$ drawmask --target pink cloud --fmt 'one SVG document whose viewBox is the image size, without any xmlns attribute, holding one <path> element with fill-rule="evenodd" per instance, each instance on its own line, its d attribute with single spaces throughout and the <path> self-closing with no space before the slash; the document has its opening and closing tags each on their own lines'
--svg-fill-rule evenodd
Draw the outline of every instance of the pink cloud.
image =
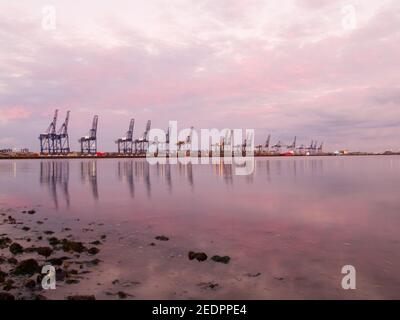
<svg viewBox="0 0 400 320">
<path fill-rule="evenodd" d="M 321 0 L 293 0 L 282 6 L 268 6 L 265 10 L 263 1 L 199 1 L 196 5 L 172 3 L 168 8 L 154 4 L 139 6 L 134 10 L 119 11 L 103 5 L 81 8 L 83 19 L 73 14 L 67 2 L 60 1 L 60 24 L 53 33 L 40 30 L 40 17 L 29 14 L 28 5 L 14 5 L 19 11 L 9 11 L 7 19 L 0 18 L 2 55 L 0 62 L 0 105 L 26 107 L 0 108 L 0 115 L 10 120 L 33 118 L 26 130 L 41 132 L 48 126 L 53 109 L 59 108 L 61 114 L 71 109 L 71 132 L 77 136 L 86 132 L 93 113 L 100 113 L 100 133 L 104 137 L 99 144 L 112 151 L 114 138 L 123 133 L 121 126 L 129 115 L 136 118 L 139 128 L 149 117 L 156 126 L 164 128 L 168 120 L 179 120 L 182 126 L 208 127 L 257 127 L 256 140 L 263 140 L 270 131 L 275 139 L 288 139 L 295 135 L 305 140 L 322 139 L 332 149 L 342 147 L 338 135 L 351 148 L 375 149 L 382 146 L 382 141 L 373 138 L 376 131 L 389 135 L 394 133 L 393 138 L 384 140 L 388 147 L 397 143 L 393 119 L 397 117 L 399 108 L 400 76 L 396 68 L 400 54 L 399 4 L 395 1 L 385 0 L 385 7 L 369 1 L 357 5 L 360 23 L 357 29 L 349 33 L 341 33 L 341 1 L 325 2 Z M 20 134 L 9 127 L 6 132 L 9 136 Z M 32 134 L 31 149 L 38 145 L 36 139 Z M 367 8 L 370 12 L 367 18 L 362 15 Z"/>
<path fill-rule="evenodd" d="M 26 108 L 22 107 L 14 106 L 16 107 L 12 107 L 0 108 L 0 116 L 1 120 L 9 121 L 25 119 L 29 118 L 31 115 L 31 111 L 27 110 Z"/>
</svg>

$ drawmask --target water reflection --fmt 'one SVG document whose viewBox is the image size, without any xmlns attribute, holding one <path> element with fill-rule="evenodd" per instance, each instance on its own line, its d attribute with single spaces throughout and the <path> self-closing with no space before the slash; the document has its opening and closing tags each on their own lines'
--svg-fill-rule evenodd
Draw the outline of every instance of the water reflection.
<svg viewBox="0 0 400 320">
<path fill-rule="evenodd" d="M 93 198 L 98 201 L 99 195 L 98 191 L 97 174 L 97 162 L 96 160 L 92 160 L 90 161 L 84 162 L 82 161 L 80 165 L 81 176 L 81 180 L 84 185 L 88 180 L 89 182 L 91 187 Z"/>
<path fill-rule="evenodd" d="M 139 180 L 141 179 L 144 183 L 146 190 L 147 197 L 151 197 L 151 184 L 149 164 L 147 161 L 136 161 L 132 160 L 135 169 L 134 172 L 136 179 Z"/>
<path fill-rule="evenodd" d="M 57 189 L 60 188 L 65 201 L 68 209 L 70 205 L 70 198 L 68 185 L 69 185 L 69 161 L 40 161 L 40 184 L 48 187 L 52 199 L 56 208 L 60 207 L 59 206 L 58 195 Z"/>
<path fill-rule="evenodd" d="M 131 198 L 134 198 L 135 192 L 135 188 L 133 174 L 134 169 L 133 162 L 134 161 L 124 161 L 126 162 L 119 161 L 118 163 L 117 170 L 117 174 L 120 182 L 125 180 L 128 184 L 129 188 L 129 191 Z"/>
<path fill-rule="evenodd" d="M 230 190 L 234 190 L 235 182 L 250 184 L 254 184 L 257 177 L 272 183 L 274 177 L 295 179 L 299 176 L 311 178 L 322 176 L 324 171 L 324 159 L 308 159 L 302 158 L 300 159 L 257 159 L 255 169 L 251 175 L 241 176 L 235 175 L 235 165 L 223 161 L 209 165 L 187 163 L 183 164 L 178 162 L 177 164 L 165 163 L 150 164 L 145 160 L 136 160 L 132 159 L 104 162 L 97 160 L 70 161 L 64 160 L 40 161 L 40 185 L 47 185 L 52 201 L 57 209 L 59 205 L 59 198 L 61 193 L 67 207 L 70 207 L 70 196 L 69 189 L 70 171 L 80 172 L 80 179 L 76 180 L 72 179 L 75 183 L 80 181 L 80 185 L 89 185 L 91 192 L 91 197 L 96 201 L 100 199 L 99 189 L 107 189 L 108 186 L 99 182 L 100 178 L 109 181 L 118 181 L 127 185 L 130 199 L 142 199 L 136 194 L 143 188 L 145 197 L 152 198 L 152 182 L 156 185 L 158 194 L 158 186 L 167 191 L 169 195 L 173 195 L 174 185 L 178 185 L 194 192 L 196 176 L 204 176 L 208 171 L 211 176 L 220 178 Z M 17 173 L 24 171 L 27 165 L 22 163 L 18 167 L 13 163 L 6 163 L 0 167 L 0 173 L 9 172 L 10 176 L 17 177 Z M 105 190 L 106 198 L 109 198 L 109 191 Z M 117 193 L 118 186 L 111 188 Z M 85 193 L 80 193 L 81 198 Z"/>
</svg>

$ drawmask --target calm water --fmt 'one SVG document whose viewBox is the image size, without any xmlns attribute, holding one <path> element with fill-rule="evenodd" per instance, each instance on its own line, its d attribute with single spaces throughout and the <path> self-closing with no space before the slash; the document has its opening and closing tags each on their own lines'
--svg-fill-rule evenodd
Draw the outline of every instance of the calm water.
<svg viewBox="0 0 400 320">
<path fill-rule="evenodd" d="M 36 160 L 0 161 L 0 208 L 39 207 L 41 215 L 51 217 L 60 222 L 79 218 L 83 221 L 102 221 L 115 236 L 114 244 L 110 242 L 108 267 L 116 274 L 141 280 L 143 285 L 134 294 L 141 298 L 400 298 L 400 157 L 377 157 L 257 158 L 255 172 L 250 176 L 235 176 L 231 165 L 149 165 L 145 160 L 111 159 L 87 160 Z M 229 265 L 193 262 L 186 259 L 189 250 L 205 251 L 209 254 L 229 255 L 232 259 Z M 354 265 L 357 271 L 357 290 L 341 290 L 341 268 L 345 265 Z M 149 241 L 159 234 L 166 234 L 171 239 L 158 249 L 158 255 L 143 251 L 141 241 Z M 195 286 L 202 281 L 218 281 L 219 289 L 205 292 Z M 119 239 L 132 237 L 135 232 L 134 240 L 121 243 Z M 248 278 L 248 273 L 261 275 Z"/>
</svg>

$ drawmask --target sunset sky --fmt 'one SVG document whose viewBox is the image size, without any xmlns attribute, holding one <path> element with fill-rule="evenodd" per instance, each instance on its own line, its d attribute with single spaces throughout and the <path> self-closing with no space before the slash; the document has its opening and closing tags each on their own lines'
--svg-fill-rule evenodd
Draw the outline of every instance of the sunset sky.
<svg viewBox="0 0 400 320">
<path fill-rule="evenodd" d="M 77 139 L 88 132 L 94 113 L 99 115 L 99 149 L 109 151 L 116 151 L 114 140 L 126 132 L 131 117 L 136 119 L 135 135 L 141 135 L 148 119 L 152 119 L 153 127 L 166 128 L 169 120 L 177 120 L 181 128 L 252 128 L 256 130 L 255 143 L 262 143 L 271 132 L 273 142 L 280 140 L 289 143 L 296 134 L 300 143 L 308 144 L 312 138 L 324 142 L 328 150 L 343 149 L 374 151 L 400 150 L 400 0 L 349 0 L 345 1 L 301 0 L 264 1 L 248 0 L 176 0 L 160 1 L 90 0 L 82 1 L 0 0 L 0 148 L 23 147 L 39 150 L 38 134 L 45 131 L 50 122 L 55 108 L 60 109 L 59 126 L 67 110 L 71 110 L 70 135 L 73 150 L 78 150 Z M 46 24 L 46 5 L 53 5 L 56 14 L 55 28 Z"/>
</svg>

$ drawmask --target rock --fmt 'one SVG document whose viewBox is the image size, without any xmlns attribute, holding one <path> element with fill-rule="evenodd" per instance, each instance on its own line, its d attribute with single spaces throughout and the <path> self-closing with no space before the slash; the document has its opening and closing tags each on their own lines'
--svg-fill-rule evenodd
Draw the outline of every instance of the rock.
<svg viewBox="0 0 400 320">
<path fill-rule="evenodd" d="M 40 285 L 42 282 L 44 275 L 42 274 L 38 274 L 36 278 L 36 283 Z"/>
<path fill-rule="evenodd" d="M 96 266 L 102 261 L 98 259 L 93 259 L 93 260 L 86 262 L 86 266 L 90 267 L 95 266 Z"/>
<path fill-rule="evenodd" d="M 156 244 L 153 242 L 148 245 L 152 246 L 155 246 Z"/>
<path fill-rule="evenodd" d="M 42 232 L 47 235 L 55 234 L 53 233 L 55 232 L 49 230 Z"/>
<path fill-rule="evenodd" d="M 50 245 L 54 246 L 60 244 L 60 240 L 58 238 L 54 237 L 51 237 L 46 240 L 48 240 Z"/>
<path fill-rule="evenodd" d="M 7 301 L 15 300 L 15 297 L 11 294 L 3 292 L 0 292 L 0 300 L 4 300 L 2 301 L 9 300 Z"/>
<path fill-rule="evenodd" d="M 10 279 L 6 281 L 3 287 L 3 290 L 6 291 L 10 291 L 11 289 L 15 289 L 14 285 L 13 287 L 14 281 L 15 280 Z"/>
<path fill-rule="evenodd" d="M 32 296 L 32 300 L 48 300 L 46 297 L 40 294 L 39 294 Z"/>
<path fill-rule="evenodd" d="M 62 242 L 62 249 L 65 251 L 71 251 L 81 253 L 87 250 L 85 246 L 80 242 L 71 241 L 66 239 L 63 239 Z"/>
<path fill-rule="evenodd" d="M 28 231 L 31 229 L 29 227 L 25 226 L 21 229 L 24 231 Z"/>
<path fill-rule="evenodd" d="M 100 250 L 98 248 L 94 247 L 93 247 L 89 249 L 88 252 L 89 254 L 94 255 L 98 253 L 99 253 Z"/>
<path fill-rule="evenodd" d="M 36 286 L 36 281 L 32 279 L 28 279 L 24 284 L 25 287 L 30 289 L 34 289 Z"/>
<path fill-rule="evenodd" d="M 16 254 L 18 254 L 23 253 L 24 249 L 21 245 L 15 242 L 11 244 L 9 248 L 10 252 L 15 255 Z"/>
<path fill-rule="evenodd" d="M 0 270 L 0 283 L 4 283 L 7 276 L 7 273 L 4 272 Z"/>
<path fill-rule="evenodd" d="M 68 279 L 64 282 L 67 284 L 77 284 L 81 281 L 74 279 Z"/>
<path fill-rule="evenodd" d="M 204 252 L 200 252 L 196 253 L 197 252 L 190 251 L 188 254 L 189 259 L 192 260 L 197 259 L 199 261 L 203 261 L 207 260 L 208 257 L 207 256 Z"/>
<path fill-rule="evenodd" d="M 59 258 L 54 258 L 47 260 L 51 265 L 59 266 L 63 264 L 64 261 L 70 259 L 69 257 L 61 257 Z"/>
<path fill-rule="evenodd" d="M 56 268 L 56 281 L 64 281 L 67 276 L 67 272 L 66 272 L 62 269 L 58 268 L 57 270 Z"/>
<path fill-rule="evenodd" d="M 32 259 L 28 259 L 20 262 L 14 270 L 13 273 L 15 275 L 32 275 L 36 273 L 40 272 L 40 268 L 36 260 Z"/>
<path fill-rule="evenodd" d="M 159 236 L 156 236 L 155 239 L 161 241 L 168 241 L 169 239 L 169 238 L 163 235 Z"/>
<path fill-rule="evenodd" d="M 124 293 L 126 292 L 121 291 L 120 290 L 117 294 L 120 299 L 126 299 L 128 295 L 129 294 Z"/>
<path fill-rule="evenodd" d="M 14 265 L 18 264 L 18 260 L 16 258 L 12 257 L 8 259 L 7 258 L 7 262 L 10 264 Z"/>
<path fill-rule="evenodd" d="M 106 239 L 107 236 L 106 235 L 102 235 L 101 238 L 102 240 Z"/>
<path fill-rule="evenodd" d="M 36 213 L 37 212 L 33 209 L 26 212 L 31 215 L 32 215 Z"/>
<path fill-rule="evenodd" d="M 95 240 L 97 241 L 90 242 L 90 244 L 95 245 L 101 245 L 102 244 L 99 240 Z"/>
<path fill-rule="evenodd" d="M 216 262 L 227 264 L 229 263 L 230 259 L 230 257 L 228 256 L 222 256 L 214 255 L 211 259 Z"/>
<path fill-rule="evenodd" d="M 257 277 L 261 275 L 262 274 L 258 272 L 256 273 L 247 273 L 246 276 L 251 277 Z"/>
<path fill-rule="evenodd" d="M 68 296 L 67 299 L 68 300 L 96 300 L 94 295 L 76 295 L 72 296 Z"/>
<path fill-rule="evenodd" d="M 203 289 L 211 289 L 215 290 L 219 285 L 218 283 L 210 282 L 202 283 L 204 282 L 198 284 L 198 286 L 199 286 Z"/>
<path fill-rule="evenodd" d="M 0 249 L 3 249 L 8 247 L 8 245 L 13 241 L 9 238 L 7 237 L 3 237 L 1 238 L 0 239 Z"/>
<path fill-rule="evenodd" d="M 8 223 L 11 224 L 16 224 L 16 219 L 12 218 L 14 217 L 8 216 Z"/>
<path fill-rule="evenodd" d="M 49 247 L 38 247 L 36 250 L 36 251 L 38 254 L 47 258 L 48 257 L 53 253 L 53 249 L 52 249 Z"/>
</svg>

